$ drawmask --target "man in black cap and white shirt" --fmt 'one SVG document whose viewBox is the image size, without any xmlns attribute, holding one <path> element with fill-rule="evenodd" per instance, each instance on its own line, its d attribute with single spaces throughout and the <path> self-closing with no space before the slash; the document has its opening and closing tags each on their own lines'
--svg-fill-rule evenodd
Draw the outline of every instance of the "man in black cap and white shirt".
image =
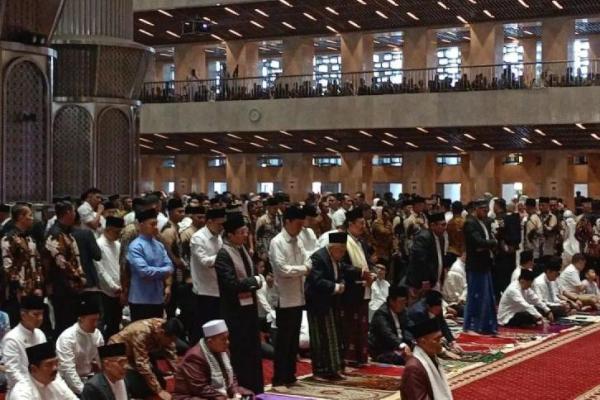
<svg viewBox="0 0 600 400">
<path fill-rule="evenodd" d="M 5 335 L 0 346 L 2 350 L 2 363 L 5 365 L 9 391 L 19 380 L 27 379 L 28 373 L 28 366 L 26 348 L 42 343 L 46 343 L 46 335 L 38 328 L 42 325 L 44 312 L 44 304 L 42 296 L 31 296 L 21 297 L 21 320 L 19 324 Z"/>
<path fill-rule="evenodd" d="M 53 343 L 42 343 L 37 345 L 27 348 L 26 352 L 25 361 L 28 365 L 29 371 L 25 379 L 19 381 L 7 396 L 7 400 L 77 400 L 77 396 L 69 389 L 58 373 L 58 362 Z"/>
<path fill-rule="evenodd" d="M 56 344 L 56 351 L 59 361 L 59 371 L 62 378 L 73 392 L 79 395 L 83 389 L 85 381 L 95 373 L 99 371 L 99 363 L 97 347 L 103 345 L 104 341 L 101 333 L 96 327 L 100 318 L 100 308 L 98 303 L 91 296 L 83 294 L 79 303 L 77 312 L 79 316 L 78 321 L 72 326 L 64 331 L 58 338 Z"/>
<path fill-rule="evenodd" d="M 84 400 L 128 400 L 129 398 L 124 379 L 126 375 L 127 371 L 126 367 L 128 363 L 126 352 L 126 345 L 123 343 L 117 343 L 98 347 L 99 357 L 102 363 L 102 371 L 95 375 L 85 383 L 81 397 Z"/>
</svg>

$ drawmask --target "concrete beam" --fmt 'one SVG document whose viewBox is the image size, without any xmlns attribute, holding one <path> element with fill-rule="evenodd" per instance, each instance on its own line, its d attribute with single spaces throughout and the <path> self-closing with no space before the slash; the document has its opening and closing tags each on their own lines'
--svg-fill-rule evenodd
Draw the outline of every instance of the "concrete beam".
<svg viewBox="0 0 600 400">
<path fill-rule="evenodd" d="M 480 91 L 451 93 L 435 93 L 294 99 L 193 103 L 144 104 L 141 113 L 141 133 L 211 133 L 232 131 L 249 132 L 292 130 L 367 129 L 380 128 L 447 127 L 566 124 L 580 123 L 600 123 L 600 110 L 597 106 L 597 87 L 576 87 L 572 88 L 548 88 L 533 90 Z"/>
<path fill-rule="evenodd" d="M 133 6 L 134 12 L 143 11 L 147 11 L 161 9 L 169 10 L 170 9 L 214 6 L 218 3 L 222 5 L 248 3 L 254 2 L 257 0 L 133 0 Z M 264 1 L 277 1 L 275 0 L 261 0 Z"/>
</svg>

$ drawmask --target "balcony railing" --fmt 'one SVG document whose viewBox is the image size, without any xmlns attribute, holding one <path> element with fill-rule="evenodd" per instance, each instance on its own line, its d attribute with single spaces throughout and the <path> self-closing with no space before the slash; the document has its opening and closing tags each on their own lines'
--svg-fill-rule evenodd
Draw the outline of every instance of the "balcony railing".
<svg viewBox="0 0 600 400">
<path fill-rule="evenodd" d="M 220 77 L 216 79 L 202 80 L 152 82 L 145 83 L 141 99 L 146 103 L 197 102 L 280 99 L 393 94 L 454 92 L 496 90 L 524 90 L 550 87 L 600 86 L 600 60 L 590 60 L 586 66 L 578 68 L 576 63 L 571 61 L 473 66 L 462 66 L 452 71 L 440 72 L 440 68 L 368 71 L 349 73 L 329 74 L 325 77 L 318 73 L 311 75 L 254 77 L 250 78 Z"/>
</svg>

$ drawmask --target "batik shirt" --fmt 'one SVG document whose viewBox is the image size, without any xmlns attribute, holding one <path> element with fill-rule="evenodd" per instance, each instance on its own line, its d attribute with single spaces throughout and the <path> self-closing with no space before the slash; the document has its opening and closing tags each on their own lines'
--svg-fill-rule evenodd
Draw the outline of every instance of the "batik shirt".
<svg viewBox="0 0 600 400">
<path fill-rule="evenodd" d="M 156 394 L 163 390 L 156 376 L 152 370 L 152 364 L 150 358 L 150 354 L 157 351 L 164 351 L 167 360 L 170 364 L 170 369 L 174 372 L 176 364 L 176 352 L 174 343 L 166 349 L 161 345 L 162 335 L 158 333 L 165 320 L 158 318 L 139 320 L 128 325 L 123 330 L 111 337 L 109 344 L 122 343 L 126 344 L 126 351 L 130 366 L 138 372 L 145 380 L 150 389 Z"/>
<path fill-rule="evenodd" d="M 1 239 L 1 244 L 3 265 L 7 278 L 8 284 L 13 286 L 16 282 L 25 295 L 31 295 L 35 289 L 43 289 L 43 271 L 40 256 L 34 240 L 30 236 L 18 229 L 14 229 Z"/>
<path fill-rule="evenodd" d="M 82 268 L 80 259 L 78 246 L 74 238 L 71 234 L 71 228 L 63 225 L 57 222 L 49 231 L 45 246 L 50 255 L 52 260 L 49 271 L 49 276 L 52 276 L 53 289 L 55 295 L 67 296 L 71 293 L 79 293 L 84 288 L 85 282 L 85 275 Z"/>
<path fill-rule="evenodd" d="M 259 255 L 268 253 L 270 243 L 273 238 L 278 235 L 282 228 L 282 224 L 277 215 L 273 217 L 267 213 L 266 213 L 257 220 L 256 227 L 256 231 L 257 251 Z"/>
</svg>

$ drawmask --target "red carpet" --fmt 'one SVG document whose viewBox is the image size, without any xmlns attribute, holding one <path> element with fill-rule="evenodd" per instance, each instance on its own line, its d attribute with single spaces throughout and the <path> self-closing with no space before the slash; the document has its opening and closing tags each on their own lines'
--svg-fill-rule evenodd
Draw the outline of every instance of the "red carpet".
<svg viewBox="0 0 600 400">
<path fill-rule="evenodd" d="M 371 365 L 371 364 L 364 367 L 360 368 L 355 371 L 362 375 L 378 375 L 392 377 L 401 377 L 403 373 L 404 367 L 394 366 L 389 366 Z"/>
<path fill-rule="evenodd" d="M 463 332 L 464 333 L 460 333 L 456 339 L 456 343 L 461 344 L 465 343 L 483 345 L 498 345 L 515 344 L 516 340 L 509 338 L 495 337 L 479 335 L 468 334 Z"/>
<path fill-rule="evenodd" d="M 557 343 L 557 347 L 470 383 L 453 390 L 454 400 L 508 399 L 515 400 L 525 399 L 530 400 L 570 400 L 600 384 L 600 359 L 597 355 L 598 343 L 600 343 L 600 330 L 596 329 L 568 343 L 561 344 Z"/>
<path fill-rule="evenodd" d="M 273 360 L 262 359 L 263 369 L 263 377 L 265 385 L 267 384 L 271 384 L 274 372 L 273 365 Z M 311 363 L 300 361 L 298 361 L 296 368 L 296 377 L 304 376 L 305 375 L 312 374 L 312 367 Z"/>
</svg>

